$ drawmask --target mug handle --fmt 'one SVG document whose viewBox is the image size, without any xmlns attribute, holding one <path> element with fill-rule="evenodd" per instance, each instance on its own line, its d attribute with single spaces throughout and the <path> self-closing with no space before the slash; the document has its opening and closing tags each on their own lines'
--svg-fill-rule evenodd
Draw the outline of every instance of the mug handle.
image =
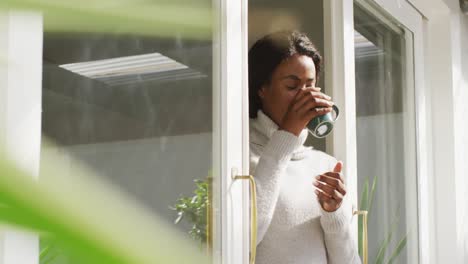
<svg viewBox="0 0 468 264">
<path fill-rule="evenodd" d="M 336 121 L 339 117 L 340 112 L 338 107 L 335 105 L 332 106 L 332 107 L 335 112 L 336 116 L 333 121 Z"/>
</svg>

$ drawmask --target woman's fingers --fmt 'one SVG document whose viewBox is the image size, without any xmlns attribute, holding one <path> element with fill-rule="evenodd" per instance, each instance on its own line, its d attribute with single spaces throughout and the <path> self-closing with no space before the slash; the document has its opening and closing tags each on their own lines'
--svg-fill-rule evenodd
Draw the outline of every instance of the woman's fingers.
<svg viewBox="0 0 468 264">
<path fill-rule="evenodd" d="M 332 107 L 318 107 L 314 108 L 308 112 L 305 113 L 305 118 L 310 121 L 311 120 L 317 116 L 319 116 L 324 115 L 333 111 Z"/>
<path fill-rule="evenodd" d="M 327 194 L 323 193 L 325 192 L 319 191 L 318 189 L 316 190 L 315 191 L 315 192 L 318 198 L 318 200 L 324 202 L 328 202 L 332 200 L 333 198 Z"/>
<path fill-rule="evenodd" d="M 315 190 L 315 192 L 320 202 L 329 202 L 334 201 L 338 204 L 340 204 L 343 200 L 344 196 L 342 194 L 335 190 L 331 193 L 326 192 L 319 188 Z"/>
<path fill-rule="evenodd" d="M 318 106 L 327 107 L 331 107 L 333 104 L 332 100 L 331 102 L 331 97 L 320 92 L 311 91 L 310 89 L 303 89 L 297 94 L 301 93 L 300 94 L 299 96 L 295 98 L 295 100 L 293 104 L 293 110 L 297 112 L 302 110 L 302 112 L 305 112 L 313 108 Z"/>
<path fill-rule="evenodd" d="M 332 187 L 335 191 L 336 190 L 343 195 L 346 195 L 347 191 L 346 192 L 346 187 L 342 180 L 334 177 L 332 177 L 325 175 L 320 175 L 316 177 L 316 179 L 320 184 L 320 182 L 326 184 L 328 189 Z"/>
<path fill-rule="evenodd" d="M 306 104 L 302 106 L 302 108 L 298 110 L 299 113 L 307 117 L 312 116 L 313 119 L 314 115 L 314 114 L 323 113 L 323 112 L 327 113 L 332 110 L 333 103 L 329 101 L 322 99 L 315 98 L 315 100 L 311 100 L 306 103 Z"/>
<path fill-rule="evenodd" d="M 316 116 L 323 115 L 327 113 L 332 111 L 331 107 L 333 104 L 328 98 L 328 96 L 320 93 L 320 88 L 311 87 L 301 89 L 297 92 L 294 99 L 290 104 L 286 113 L 281 121 L 279 125 L 280 129 L 285 130 L 298 136 L 305 127 L 310 120 Z"/>
<path fill-rule="evenodd" d="M 317 90 L 313 90 L 312 88 L 308 88 L 304 89 L 301 89 L 301 90 L 296 97 L 294 102 L 299 106 L 303 105 L 305 102 L 311 98 L 321 98 L 330 101 L 331 99 L 331 97 Z"/>
<path fill-rule="evenodd" d="M 311 96 L 307 98 L 307 100 L 300 105 L 298 104 L 294 106 L 295 111 L 300 113 L 303 114 L 307 113 L 311 110 L 315 108 L 321 107 L 326 108 L 331 107 L 335 104 L 334 103 L 326 99 L 321 98 L 312 96 Z"/>
<path fill-rule="evenodd" d="M 340 197 L 344 196 L 346 194 L 345 190 L 344 193 L 340 190 L 342 190 L 342 187 L 340 187 L 329 185 L 323 182 L 317 181 L 314 184 L 315 187 L 321 190 L 330 196 L 336 196 L 336 191 L 340 196 Z"/>
<path fill-rule="evenodd" d="M 323 175 L 338 179 L 342 182 L 344 183 L 345 181 L 342 173 L 340 172 L 328 172 Z"/>
<path fill-rule="evenodd" d="M 321 88 L 311 87 L 307 87 L 309 88 L 303 88 L 298 91 L 295 97 L 293 102 L 296 103 L 303 103 L 308 99 L 306 98 L 315 97 L 313 96 L 318 97 L 328 100 L 331 100 L 331 97 L 321 92 Z"/>
<path fill-rule="evenodd" d="M 320 88 L 301 88 L 303 89 L 299 89 L 299 90 L 296 94 L 295 99 L 294 97 L 293 103 L 295 103 L 303 99 L 306 95 L 311 93 L 312 92 L 320 92 Z"/>
</svg>

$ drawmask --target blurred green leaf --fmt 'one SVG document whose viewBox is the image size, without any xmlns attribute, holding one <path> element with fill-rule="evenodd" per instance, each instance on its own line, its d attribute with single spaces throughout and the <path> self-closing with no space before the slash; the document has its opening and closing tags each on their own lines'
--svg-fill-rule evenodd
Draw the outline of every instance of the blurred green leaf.
<svg viewBox="0 0 468 264">
<path fill-rule="evenodd" d="M 180 238 L 177 233 L 149 210 L 114 186 L 100 178 L 92 176 L 92 173 L 84 168 L 77 168 L 76 172 L 63 178 L 61 171 L 66 171 L 62 164 L 55 162 L 53 158 L 46 156 L 41 156 L 41 178 L 37 180 L 16 168 L 0 154 L 0 198 L 8 204 L 8 216 L 3 214 L 6 223 L 24 227 L 28 230 L 34 229 L 45 230 L 53 234 L 54 238 L 67 252 L 71 252 L 77 263 L 126 263 L 130 264 L 163 263 L 208 263 L 207 260 L 190 241 Z"/>
<path fill-rule="evenodd" d="M 210 1 L 197 1 L 190 3 L 184 0 L 165 1 L 161 0 L 102 0 L 98 1 L 90 0 L 65 0 L 1 0 L 0 9 L 11 10 L 22 10 L 38 12 L 42 13 L 44 18 L 44 28 L 46 32 L 86 32 L 120 34 L 133 34 L 164 37 L 183 37 L 189 39 L 212 39 L 212 9 Z"/>
</svg>

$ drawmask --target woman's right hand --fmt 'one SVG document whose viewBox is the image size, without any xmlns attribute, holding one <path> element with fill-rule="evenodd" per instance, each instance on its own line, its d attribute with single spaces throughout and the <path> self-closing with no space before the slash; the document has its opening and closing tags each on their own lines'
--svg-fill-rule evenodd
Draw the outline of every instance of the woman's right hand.
<svg viewBox="0 0 468 264">
<path fill-rule="evenodd" d="M 284 130 L 298 136 L 306 126 L 314 117 L 324 115 L 332 111 L 333 102 L 331 101 L 331 97 L 320 92 L 321 89 L 317 87 L 309 87 L 307 88 L 302 88 L 291 102 L 287 112 L 283 118 L 280 126 L 280 130 Z"/>
</svg>

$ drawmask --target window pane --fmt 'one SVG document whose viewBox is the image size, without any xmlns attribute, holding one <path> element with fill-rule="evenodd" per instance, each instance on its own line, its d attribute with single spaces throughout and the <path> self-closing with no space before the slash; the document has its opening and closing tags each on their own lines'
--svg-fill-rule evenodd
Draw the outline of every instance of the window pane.
<svg viewBox="0 0 468 264">
<path fill-rule="evenodd" d="M 72 173 L 77 164 L 84 164 L 106 179 L 117 185 L 171 224 L 178 218 L 178 212 L 173 208 L 181 208 L 185 215 L 175 227 L 204 251 L 207 244 L 207 223 L 212 222 L 207 216 L 212 216 L 208 203 L 208 191 L 218 191 L 218 185 L 212 190 L 207 185 L 219 173 L 213 170 L 212 152 L 215 147 L 213 125 L 213 89 L 220 88 L 212 82 L 220 77 L 213 76 L 212 57 L 214 52 L 211 15 L 214 7 L 211 0 L 198 1 L 194 4 L 184 0 L 170 1 L 160 0 L 158 8 L 147 10 L 156 12 L 153 16 L 162 15 L 161 9 L 176 15 L 171 23 L 162 18 L 152 20 L 144 14 L 131 12 L 141 9 L 137 1 L 120 11 L 131 17 L 141 15 L 141 32 L 128 31 L 122 23 L 113 27 L 105 15 L 95 28 L 65 28 L 46 30 L 44 35 L 43 98 L 42 133 L 58 145 L 51 147 L 43 147 L 41 155 L 58 154 Z"/>
<path fill-rule="evenodd" d="M 368 11 L 363 7 L 356 5 L 354 18 L 355 26 L 356 107 L 357 115 L 357 140 L 358 186 L 361 210 L 369 209 L 369 259 L 372 264 L 380 257 L 389 260 L 402 242 L 402 251 L 397 253 L 396 263 L 418 263 L 417 186 L 415 143 L 414 92 L 412 54 L 412 33 L 383 14 Z M 367 199 L 363 197 L 367 187 L 369 195 Z M 375 193 L 371 190 L 375 179 Z M 389 245 L 385 247 L 386 242 L 390 237 Z"/>
</svg>

